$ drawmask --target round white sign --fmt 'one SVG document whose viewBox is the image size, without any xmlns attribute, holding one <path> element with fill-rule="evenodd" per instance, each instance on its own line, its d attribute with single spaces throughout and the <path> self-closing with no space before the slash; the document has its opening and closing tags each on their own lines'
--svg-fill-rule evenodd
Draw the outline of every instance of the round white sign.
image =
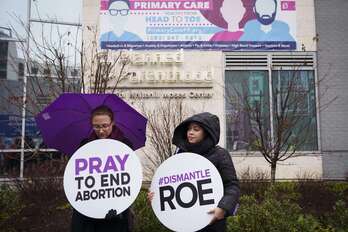
<svg viewBox="0 0 348 232">
<path fill-rule="evenodd" d="M 156 171 L 151 184 L 151 191 L 155 193 L 152 202 L 152 207 L 156 215 L 163 225 L 174 231 L 196 231 L 203 228 L 209 224 L 214 215 L 207 213 L 216 207 L 219 201 L 223 196 L 223 185 L 222 180 L 218 171 L 210 161 L 202 156 L 192 153 L 181 153 L 171 157 L 162 163 Z"/>
<path fill-rule="evenodd" d="M 109 211 L 118 214 L 127 209 L 135 200 L 140 190 L 142 182 L 142 169 L 140 161 L 134 151 L 126 145 L 118 141 L 110 139 L 99 139 L 88 143 L 78 149 L 70 159 L 65 169 L 64 178 L 64 190 L 68 200 L 75 209 L 84 215 L 94 218 L 105 218 Z"/>
</svg>

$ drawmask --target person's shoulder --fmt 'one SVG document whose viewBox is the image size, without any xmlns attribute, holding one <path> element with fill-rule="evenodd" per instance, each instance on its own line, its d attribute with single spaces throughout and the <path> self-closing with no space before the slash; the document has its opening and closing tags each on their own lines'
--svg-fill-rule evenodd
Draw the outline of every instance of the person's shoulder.
<svg viewBox="0 0 348 232">
<path fill-rule="evenodd" d="M 223 153 L 229 154 L 229 152 L 227 151 L 228 150 L 218 145 L 216 145 L 215 148 L 218 152 Z"/>
<path fill-rule="evenodd" d="M 214 155 L 220 158 L 225 156 L 229 156 L 229 152 L 224 148 L 218 145 L 216 145 L 211 151 L 210 153 L 213 155 Z"/>
<path fill-rule="evenodd" d="M 101 41 L 108 41 L 111 39 L 109 38 L 113 36 L 113 33 L 110 31 L 107 32 L 106 32 L 102 34 L 101 33 L 100 40 Z"/>
<path fill-rule="evenodd" d="M 220 147 L 222 146 L 216 145 L 218 146 L 215 146 L 210 157 L 209 158 L 211 159 L 209 159 L 219 171 L 221 171 L 225 170 L 226 167 L 230 167 L 231 165 L 232 159 L 229 152 L 224 148 Z"/>
<path fill-rule="evenodd" d="M 245 23 L 244 30 L 256 28 L 260 27 L 260 24 L 258 20 L 254 19 L 253 20 L 249 20 L 246 24 Z"/>
<path fill-rule="evenodd" d="M 256 20 L 255 19 L 247 22 L 244 27 L 244 31 L 242 35 L 240 36 L 239 41 L 255 41 L 259 40 L 260 32 L 260 23 Z"/>
<path fill-rule="evenodd" d="M 123 38 L 129 41 L 142 41 L 142 39 L 136 34 L 132 32 L 126 31 L 125 31 L 122 37 L 125 37 Z"/>
<path fill-rule="evenodd" d="M 220 38 L 224 33 L 226 31 L 221 31 L 217 32 L 211 37 L 209 41 L 218 41 L 222 39 Z"/>
<path fill-rule="evenodd" d="M 125 137 L 123 137 L 119 139 L 119 141 L 125 144 L 131 148 L 133 150 L 134 150 L 133 145 L 130 140 L 129 140 Z"/>
<path fill-rule="evenodd" d="M 215 33 L 211 39 L 209 40 L 212 41 L 238 41 L 241 36 L 242 36 L 243 32 L 241 31 L 222 31 Z"/>
<path fill-rule="evenodd" d="M 277 20 L 272 24 L 272 34 L 270 34 L 278 39 L 278 40 L 283 41 L 294 41 L 294 39 L 291 35 L 290 33 L 290 29 L 289 25 L 285 22 Z"/>
<path fill-rule="evenodd" d="M 272 23 L 272 27 L 274 27 L 281 30 L 287 30 L 287 31 L 289 30 L 289 26 L 286 22 L 278 20 L 276 20 Z"/>
<path fill-rule="evenodd" d="M 92 141 L 93 140 L 89 138 L 85 138 L 80 142 L 80 146 L 78 147 L 81 147 L 86 144 Z"/>
</svg>

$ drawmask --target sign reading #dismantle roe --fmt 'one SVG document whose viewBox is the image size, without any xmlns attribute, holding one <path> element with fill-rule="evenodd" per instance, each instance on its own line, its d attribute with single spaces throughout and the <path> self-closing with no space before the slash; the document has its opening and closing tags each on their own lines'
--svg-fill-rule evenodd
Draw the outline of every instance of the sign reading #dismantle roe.
<svg viewBox="0 0 348 232">
<path fill-rule="evenodd" d="M 68 200 L 75 209 L 86 216 L 94 218 L 105 218 L 106 214 L 111 210 L 116 210 L 117 215 L 129 207 L 136 198 L 140 190 L 142 181 L 142 170 L 140 161 L 133 150 L 126 145 L 118 141 L 109 139 L 99 139 L 86 144 L 77 150 L 70 159 L 66 167 L 64 175 L 64 190 Z"/>
<path fill-rule="evenodd" d="M 205 227 L 211 220 L 213 215 L 206 213 L 216 207 L 223 194 L 223 184 L 217 169 L 209 160 L 199 155 L 192 153 L 181 153 L 167 159 L 156 171 L 151 184 L 151 191 L 155 193 L 152 202 L 152 207 L 157 217 L 165 226 L 174 231 L 195 231 Z"/>
</svg>

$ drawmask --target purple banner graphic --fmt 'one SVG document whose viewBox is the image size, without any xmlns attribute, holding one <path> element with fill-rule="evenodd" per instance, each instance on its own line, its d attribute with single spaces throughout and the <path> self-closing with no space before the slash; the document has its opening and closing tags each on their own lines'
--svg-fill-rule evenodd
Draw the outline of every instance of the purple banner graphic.
<svg viewBox="0 0 348 232">
<path fill-rule="evenodd" d="M 296 6 L 295 1 L 281 1 L 281 10 L 286 11 L 294 11 L 296 10 Z"/>
<path fill-rule="evenodd" d="M 200 1 L 198 2 L 194 0 L 189 1 L 185 0 L 181 0 L 183 1 L 172 1 L 168 2 L 164 1 L 131 1 L 130 4 L 130 9 L 133 10 L 164 10 L 162 9 L 169 10 L 211 10 L 213 5 L 211 0 Z"/>
<path fill-rule="evenodd" d="M 140 50 L 147 49 L 145 50 L 158 49 L 193 49 L 216 50 L 292 50 L 296 49 L 296 42 L 203 42 L 199 41 L 195 42 L 156 42 L 150 41 L 152 42 L 102 42 L 101 44 L 102 48 L 109 49 L 129 49 Z"/>
<path fill-rule="evenodd" d="M 175 49 L 182 48 L 186 49 L 223 50 L 296 50 L 296 0 L 291 1 L 271 0 L 177 0 L 100 0 L 100 44 L 102 49 Z"/>
</svg>

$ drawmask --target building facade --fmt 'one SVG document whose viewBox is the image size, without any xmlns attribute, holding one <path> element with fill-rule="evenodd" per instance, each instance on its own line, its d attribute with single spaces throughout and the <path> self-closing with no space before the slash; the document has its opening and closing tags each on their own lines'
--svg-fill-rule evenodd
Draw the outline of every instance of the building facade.
<svg viewBox="0 0 348 232">
<path fill-rule="evenodd" d="M 344 121 L 347 110 L 346 101 L 348 97 L 344 90 L 348 82 L 345 77 L 347 57 L 344 52 L 345 30 L 344 20 L 334 23 L 332 27 L 327 27 L 330 21 L 334 21 L 338 13 L 343 15 L 348 6 L 343 0 L 330 3 L 318 0 L 293 0 L 289 1 L 277 0 L 241 0 L 238 6 L 228 1 L 178 1 L 178 5 L 152 5 L 147 1 L 125 1 L 124 9 L 119 8 L 108 1 L 87 0 L 83 1 L 83 39 L 86 44 L 100 43 L 100 52 L 107 48 L 117 52 L 122 51 L 130 60 L 127 70 L 129 77 L 118 86 L 118 94 L 128 102 L 136 106 L 140 104 L 150 107 L 161 101 L 170 99 L 181 100 L 194 112 L 209 111 L 219 116 L 221 125 L 220 144 L 228 149 L 240 175 L 247 172 L 270 172 L 270 167 L 263 156 L 254 148 L 260 146 L 260 139 L 254 129 L 256 125 L 255 112 L 247 111 L 245 105 L 249 105 L 257 109 L 265 129 L 265 135 L 275 142 L 278 137 L 279 119 L 286 92 L 290 85 L 294 88 L 288 96 L 292 100 L 298 97 L 302 102 L 289 110 L 294 114 L 292 129 L 287 143 L 288 153 L 296 149 L 294 157 L 278 163 L 276 178 L 281 179 L 308 178 L 346 178 L 348 169 L 347 164 L 347 146 L 344 141 L 348 133 Z M 113 27 L 116 23 L 111 22 L 107 16 L 127 15 L 130 11 L 133 19 L 129 19 L 123 34 Z M 214 3 L 215 15 L 209 15 L 206 10 Z M 262 17 L 262 11 L 272 11 L 271 17 Z M 233 28 L 232 21 L 238 16 L 238 27 Z M 269 29 L 270 24 L 275 32 L 274 37 Z M 187 22 L 178 23 L 173 21 L 181 19 Z M 115 39 L 117 35 L 126 36 L 122 39 Z M 286 31 L 275 31 L 278 26 Z M 329 84 L 336 87 L 326 88 Z M 338 52 L 332 52 L 331 46 Z M 257 26 L 261 27 L 255 32 Z"/>
<path fill-rule="evenodd" d="M 347 31 L 348 27 L 346 23 L 347 19 L 348 2 L 343 0 L 326 1 L 320 0 L 315 0 L 316 29 L 319 38 L 318 47 L 318 66 L 317 70 L 319 79 L 322 80 L 320 84 L 320 91 L 327 96 L 322 101 L 323 105 L 327 104 L 326 108 L 320 112 L 321 148 L 323 168 L 323 177 L 328 178 L 347 178 L 348 174 L 348 147 L 347 140 L 348 126 L 346 122 L 348 118 L 348 103 L 347 105 L 348 95 L 347 91 L 348 85 L 348 69 L 347 65 L 348 61 L 348 35 Z M 336 99 L 332 102 L 329 101 L 334 98 Z"/>
<path fill-rule="evenodd" d="M 0 27 L 0 80 L 8 80 L 17 81 L 23 78 L 24 74 L 24 59 L 19 57 L 17 52 L 16 43 L 20 42 L 13 38 L 11 29 L 4 27 Z"/>
<path fill-rule="evenodd" d="M 20 56 L 24 56 L 16 43 L 23 42 L 13 35 L 10 28 L 1 27 L 0 30 L 0 145 L 1 149 L 19 149 L 22 130 L 23 88 L 23 80 L 25 72 L 25 59 Z M 37 112 L 48 104 L 58 95 L 62 92 L 61 75 L 59 76 L 56 66 L 40 63 L 34 59 L 28 64 L 26 93 L 27 95 L 25 137 L 29 142 L 31 148 L 38 148 L 42 142 L 41 137 L 35 123 L 34 116 Z M 81 90 L 80 72 L 76 68 L 64 65 L 65 75 L 65 91 L 77 92 Z"/>
</svg>

